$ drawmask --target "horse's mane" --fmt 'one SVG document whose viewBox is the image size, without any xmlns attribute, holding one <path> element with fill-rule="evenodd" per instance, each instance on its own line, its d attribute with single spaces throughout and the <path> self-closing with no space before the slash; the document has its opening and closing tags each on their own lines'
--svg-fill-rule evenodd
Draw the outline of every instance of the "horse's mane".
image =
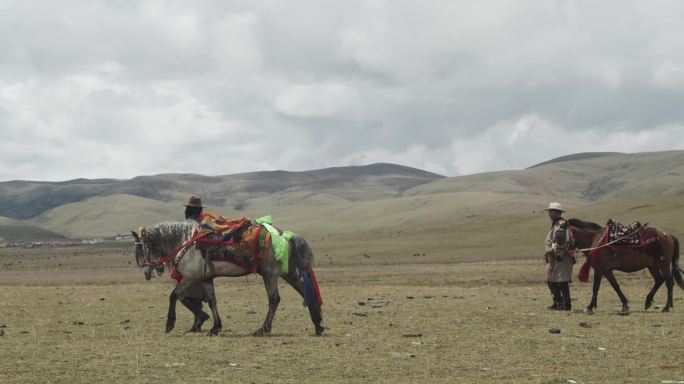
<svg viewBox="0 0 684 384">
<path fill-rule="evenodd" d="M 187 220 L 185 221 L 170 221 L 159 223 L 146 229 L 145 237 L 151 250 L 171 250 L 177 247 L 192 236 L 192 231 L 197 225 L 197 223 L 193 221 Z"/>
<path fill-rule="evenodd" d="M 568 220 L 568 222 L 571 226 L 582 229 L 593 230 L 601 230 L 603 227 L 598 224 L 592 222 L 584 221 L 576 218 L 572 218 Z"/>
</svg>

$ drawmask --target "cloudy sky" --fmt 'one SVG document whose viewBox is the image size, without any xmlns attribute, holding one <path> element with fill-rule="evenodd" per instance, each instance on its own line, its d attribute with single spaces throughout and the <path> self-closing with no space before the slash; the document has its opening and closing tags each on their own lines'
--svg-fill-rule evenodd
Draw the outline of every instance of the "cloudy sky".
<svg viewBox="0 0 684 384">
<path fill-rule="evenodd" d="M 0 0 L 0 179 L 63 180 L 186 172 L 215 175 L 271 169 L 298 170 L 387 162 L 411 166 L 450 176 L 505 169 L 519 169 L 562 155 L 591 151 L 641 152 L 684 148 L 684 1 L 427 0 L 157 1 L 100 0 L 20 1 Z"/>
</svg>

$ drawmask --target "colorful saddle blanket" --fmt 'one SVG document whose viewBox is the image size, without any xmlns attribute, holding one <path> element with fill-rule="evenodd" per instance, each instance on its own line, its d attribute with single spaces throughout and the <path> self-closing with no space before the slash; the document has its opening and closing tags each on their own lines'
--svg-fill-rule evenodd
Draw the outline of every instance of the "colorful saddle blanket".
<svg viewBox="0 0 684 384">
<path fill-rule="evenodd" d="M 616 245 L 629 245 L 636 246 L 641 245 L 641 237 L 640 235 L 642 228 L 646 228 L 638 220 L 628 225 L 624 225 L 616 221 L 609 219 L 606 225 L 606 242 L 615 242 Z"/>
<path fill-rule="evenodd" d="M 250 273 L 255 273 L 259 259 L 267 259 L 272 246 L 277 261 L 281 263 L 281 275 L 287 275 L 289 267 L 289 241 L 293 233 L 288 231 L 282 232 L 272 225 L 272 221 L 270 215 L 261 218 L 254 220 L 245 217 L 233 220 L 221 217 L 211 220 L 204 220 L 200 230 L 212 231 L 209 235 L 199 240 L 198 245 L 204 256 L 211 261 L 226 261 L 236 264 Z"/>
<path fill-rule="evenodd" d="M 616 221 L 609 219 L 606 225 L 606 229 L 602 243 L 605 244 L 611 243 L 611 247 L 635 248 L 641 248 L 658 241 L 658 234 L 656 229 L 648 226 L 648 224 L 642 224 L 639 220 L 628 225 L 624 225 Z"/>
</svg>

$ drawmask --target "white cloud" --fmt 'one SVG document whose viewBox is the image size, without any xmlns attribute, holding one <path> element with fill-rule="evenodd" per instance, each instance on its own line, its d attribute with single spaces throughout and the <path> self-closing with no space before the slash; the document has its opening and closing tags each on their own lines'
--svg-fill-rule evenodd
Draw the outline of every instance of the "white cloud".
<svg viewBox="0 0 684 384">
<path fill-rule="evenodd" d="M 571 1 L 411 1 L 353 0 L 344 2 L 305 0 L 291 2 L 231 0 L 194 3 L 154 0 L 133 3 L 69 0 L 58 3 L 0 1 L 0 179 L 61 179 L 81 177 L 132 177 L 143 173 L 182 172 L 221 174 L 268 169 L 298 170 L 371 162 L 395 162 L 448 175 L 524 167 L 558 156 L 581 151 L 643 151 L 684 148 L 682 141 L 684 74 L 684 27 L 678 17 L 684 10 L 684 3 L 676 1 L 605 1 L 598 3 Z M 562 148 L 547 145 L 562 140 Z"/>
<path fill-rule="evenodd" d="M 359 95 L 354 89 L 344 84 L 336 83 L 327 83 L 323 84 L 295 84 L 276 97 L 275 102 L 275 107 L 278 111 L 287 115 L 310 117 L 313 116 L 327 116 L 339 114 L 352 113 L 360 106 L 357 104 Z"/>
</svg>

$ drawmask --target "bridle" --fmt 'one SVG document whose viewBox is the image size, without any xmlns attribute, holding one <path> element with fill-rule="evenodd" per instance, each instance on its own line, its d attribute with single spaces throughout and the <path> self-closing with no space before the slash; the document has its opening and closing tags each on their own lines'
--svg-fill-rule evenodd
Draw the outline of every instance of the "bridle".
<svg viewBox="0 0 684 384">
<path fill-rule="evenodd" d="M 178 248 L 167 254 L 163 254 L 159 259 L 153 260 L 151 256 L 149 241 L 145 227 L 140 228 L 140 234 L 138 240 L 135 241 L 136 249 L 136 260 L 140 268 L 150 267 L 153 268 L 158 268 L 166 265 L 169 261 L 169 256 L 176 255 L 175 260 L 172 260 L 174 265 L 178 264 L 183 255 L 186 253 L 190 246 L 198 240 L 212 233 L 214 231 L 199 231 L 192 236 L 192 238 L 184 243 Z M 139 257 L 138 252 L 140 251 L 142 257 Z"/>
<path fill-rule="evenodd" d="M 140 228 L 140 233 L 139 238 L 135 241 L 136 251 L 136 260 L 140 268 L 150 267 L 155 269 L 166 265 L 168 258 L 165 254 L 157 260 L 152 260 L 149 243 L 149 239 L 147 237 L 145 228 Z"/>
<path fill-rule="evenodd" d="M 556 232 L 559 230 L 557 229 L 554 230 L 554 238 L 552 244 L 552 250 L 555 251 L 561 249 L 567 251 L 575 249 L 575 238 L 572 229 L 572 225 L 567 225 L 564 230 L 565 232 L 565 241 L 561 247 L 556 240 Z"/>
</svg>

